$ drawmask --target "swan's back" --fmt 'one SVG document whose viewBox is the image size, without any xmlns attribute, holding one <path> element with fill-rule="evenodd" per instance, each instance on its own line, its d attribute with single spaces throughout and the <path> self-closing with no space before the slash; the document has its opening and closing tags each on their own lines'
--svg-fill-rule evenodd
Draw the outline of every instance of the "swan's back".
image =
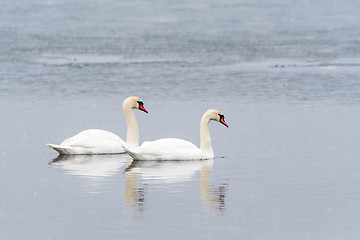
<svg viewBox="0 0 360 240">
<path fill-rule="evenodd" d="M 105 144 L 108 142 L 117 142 L 121 145 L 124 141 L 119 137 L 115 134 L 108 131 L 96 129 L 90 129 L 81 132 L 74 136 L 70 138 L 65 139 L 61 144 L 61 145 L 66 146 L 72 146 L 81 145 L 89 147 L 92 147 L 99 146 L 99 144 Z"/>
</svg>

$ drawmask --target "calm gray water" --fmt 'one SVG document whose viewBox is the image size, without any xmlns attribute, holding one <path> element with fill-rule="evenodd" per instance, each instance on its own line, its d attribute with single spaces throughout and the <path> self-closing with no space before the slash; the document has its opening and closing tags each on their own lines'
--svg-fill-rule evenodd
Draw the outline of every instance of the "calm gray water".
<svg viewBox="0 0 360 240">
<path fill-rule="evenodd" d="M 359 146 L 360 112 L 360 2 L 355 0 L 303 1 L 228 0 L 224 1 L 116 1 L 54 0 L 23 2 L 4 0 L 0 2 L 0 217 L 0 239 L 303 239 L 357 239 L 360 234 L 360 150 Z M 204 161 L 165 162 L 131 162 L 126 155 L 60 157 L 44 144 L 58 143 L 82 130 L 93 128 L 105 129 L 125 138 L 126 127 L 121 107 L 123 99 L 132 95 L 141 96 L 149 114 L 136 111 L 142 141 L 168 137 L 182 138 L 199 144 L 199 120 L 208 108 L 217 108 L 223 112 L 230 127 L 226 128 L 215 122 L 210 123 L 215 159 Z"/>
</svg>

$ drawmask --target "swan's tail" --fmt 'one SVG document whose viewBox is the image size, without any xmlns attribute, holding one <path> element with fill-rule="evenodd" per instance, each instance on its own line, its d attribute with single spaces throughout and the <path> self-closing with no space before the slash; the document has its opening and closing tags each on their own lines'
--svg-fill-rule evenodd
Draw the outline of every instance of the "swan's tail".
<svg viewBox="0 0 360 240">
<path fill-rule="evenodd" d="M 60 155 L 65 155 L 70 154 L 71 148 L 71 147 L 64 146 L 53 144 L 48 144 L 46 145 L 53 149 L 57 151 Z"/>
</svg>

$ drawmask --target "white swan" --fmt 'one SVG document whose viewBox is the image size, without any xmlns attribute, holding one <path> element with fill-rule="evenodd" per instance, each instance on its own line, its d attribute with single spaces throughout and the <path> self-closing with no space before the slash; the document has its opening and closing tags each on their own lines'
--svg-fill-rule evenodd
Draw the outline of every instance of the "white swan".
<svg viewBox="0 0 360 240">
<path fill-rule="evenodd" d="M 124 150 L 122 146 L 125 142 L 119 137 L 113 133 L 107 131 L 95 129 L 90 129 L 81 132 L 74 136 L 70 138 L 66 139 L 59 145 L 51 144 L 46 144 L 51 148 L 55 150 L 60 154 L 70 155 L 75 154 L 107 154 L 124 153 Z M 137 147 L 139 144 L 139 134 L 137 122 L 134 114 L 132 109 L 138 109 L 148 113 L 139 97 L 130 97 L 125 99 L 123 103 L 123 109 L 125 116 L 127 124 L 127 132 L 126 143 L 131 147 Z"/>
<path fill-rule="evenodd" d="M 228 127 L 221 112 L 217 110 L 208 110 L 203 116 L 200 123 L 200 148 L 190 142 L 181 139 L 169 138 L 160 139 L 155 141 L 151 141 L 145 142 L 139 147 L 135 148 L 126 144 L 123 145 L 124 150 L 135 160 L 184 160 L 207 159 L 214 157 L 208 125 L 211 119 L 219 122 L 223 124 Z"/>
</svg>

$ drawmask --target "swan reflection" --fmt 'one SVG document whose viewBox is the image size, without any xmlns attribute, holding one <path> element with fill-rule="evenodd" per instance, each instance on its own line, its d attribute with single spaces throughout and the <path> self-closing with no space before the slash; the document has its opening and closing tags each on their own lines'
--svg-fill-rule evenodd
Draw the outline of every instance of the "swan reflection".
<svg viewBox="0 0 360 240">
<path fill-rule="evenodd" d="M 145 206 L 145 202 L 147 190 L 147 184 L 144 184 L 140 187 L 139 188 L 137 182 L 138 176 L 139 175 L 135 172 L 129 172 L 127 173 L 126 174 L 126 178 L 124 195 L 124 199 L 126 208 L 126 212 L 130 218 L 133 217 L 138 217 L 144 210 Z"/>
<path fill-rule="evenodd" d="M 200 186 L 201 196 L 203 204 L 204 209 L 209 211 L 216 210 L 223 212 L 225 209 L 225 199 L 227 187 L 227 184 L 225 183 L 222 184 L 218 187 L 210 185 L 212 166 L 214 165 L 204 164 L 201 169 L 200 174 Z"/>
<path fill-rule="evenodd" d="M 216 187 L 210 184 L 211 174 L 214 162 L 213 158 L 208 160 L 176 161 L 135 161 L 129 162 L 127 167 L 124 172 L 126 178 L 124 198 L 125 198 L 125 204 L 130 215 L 137 216 L 144 210 L 147 196 L 147 192 L 150 184 L 172 184 L 193 180 L 197 172 L 200 172 L 200 194 L 203 204 L 203 206 L 206 211 L 221 212 L 225 210 L 225 197 L 227 185 L 223 183 L 220 187 Z"/>
<path fill-rule="evenodd" d="M 60 155 L 48 164 L 64 169 L 66 174 L 76 175 L 82 177 L 97 180 L 101 180 L 107 177 L 112 176 L 118 172 L 120 168 L 124 166 L 126 162 L 129 157 L 124 154 L 115 154 L 111 155 Z"/>
<path fill-rule="evenodd" d="M 203 160 L 181 161 L 133 161 L 131 165 L 127 167 L 125 171 L 128 173 L 134 173 L 141 174 L 143 184 L 144 183 L 152 182 L 161 183 L 169 183 L 167 184 L 182 182 L 186 181 L 191 180 L 196 173 L 198 171 L 205 165 L 210 165 L 212 169 L 213 159 L 209 160 Z"/>
</svg>

